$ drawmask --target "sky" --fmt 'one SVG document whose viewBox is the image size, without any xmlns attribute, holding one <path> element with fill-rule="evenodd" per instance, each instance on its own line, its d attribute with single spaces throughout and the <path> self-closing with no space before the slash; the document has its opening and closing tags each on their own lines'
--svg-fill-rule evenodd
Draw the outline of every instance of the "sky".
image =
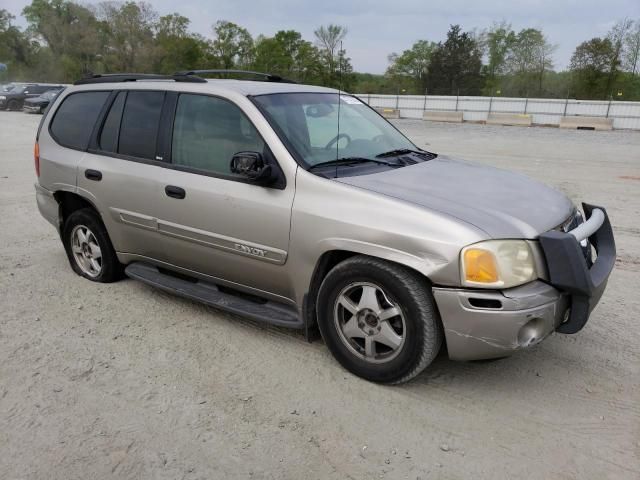
<svg viewBox="0 0 640 480">
<path fill-rule="evenodd" d="M 319 25 L 336 24 L 346 26 L 348 33 L 343 44 L 356 72 L 383 73 L 388 65 L 387 56 L 393 52 L 402 52 L 418 40 L 440 41 L 444 39 L 450 24 L 460 24 L 464 30 L 482 30 L 496 21 L 507 20 L 515 31 L 529 27 L 541 29 L 557 48 L 554 57 L 556 70 L 568 67 L 571 55 L 578 44 L 595 36 L 604 36 L 616 21 L 626 17 L 640 20 L 640 0 L 490 0 L 474 1 L 452 0 L 315 0 L 311 1 L 271 0 L 153 0 L 148 2 L 162 15 L 176 12 L 191 19 L 191 29 L 208 37 L 212 36 L 211 25 L 218 20 L 227 20 L 245 26 L 255 38 L 258 34 L 271 35 L 280 30 L 296 29 L 308 40 L 314 40 L 313 32 Z M 16 23 L 22 27 L 26 23 L 19 17 L 22 9 L 30 0 L 0 0 L 0 7 L 8 10 L 17 17 Z M 96 2 L 79 0 L 84 4 Z"/>
</svg>

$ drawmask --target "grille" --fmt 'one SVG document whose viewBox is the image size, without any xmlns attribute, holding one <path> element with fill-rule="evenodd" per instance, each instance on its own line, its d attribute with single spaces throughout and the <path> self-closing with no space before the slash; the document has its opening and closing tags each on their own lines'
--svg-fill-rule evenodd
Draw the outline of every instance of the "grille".
<svg viewBox="0 0 640 480">
<path fill-rule="evenodd" d="M 576 208 L 571 215 L 567 220 L 553 230 L 560 231 L 566 233 L 574 229 L 585 221 L 582 212 Z M 592 248 L 588 238 L 579 243 L 588 266 L 590 267 L 593 262 Z"/>
</svg>

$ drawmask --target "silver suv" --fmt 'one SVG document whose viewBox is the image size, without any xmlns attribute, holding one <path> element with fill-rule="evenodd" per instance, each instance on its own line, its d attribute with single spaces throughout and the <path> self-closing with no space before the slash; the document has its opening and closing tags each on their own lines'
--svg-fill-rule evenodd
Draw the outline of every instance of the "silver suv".
<svg viewBox="0 0 640 480">
<path fill-rule="evenodd" d="M 375 382 L 398 383 L 411 379 L 430 364 L 445 342 L 451 360 L 496 359 L 533 346 L 553 332 L 574 333 L 582 328 L 602 294 L 615 261 L 615 243 L 605 209 L 583 203 L 581 212 L 562 194 L 524 176 L 438 155 L 418 148 L 375 111 L 354 96 L 326 88 L 291 83 L 270 74 L 259 81 L 202 78 L 209 70 L 171 75 L 124 75 L 96 76 L 79 81 L 57 98 L 39 126 L 35 150 L 37 204 L 43 216 L 57 228 L 73 270 L 90 281 L 111 282 L 126 276 L 227 311 L 280 326 L 304 329 L 309 338 L 316 326 L 336 359 L 349 371 Z"/>
</svg>

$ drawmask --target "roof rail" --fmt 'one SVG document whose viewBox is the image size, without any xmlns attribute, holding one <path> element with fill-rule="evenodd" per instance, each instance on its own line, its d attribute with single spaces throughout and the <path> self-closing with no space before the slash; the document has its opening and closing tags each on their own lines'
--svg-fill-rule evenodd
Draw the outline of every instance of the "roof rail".
<svg viewBox="0 0 640 480">
<path fill-rule="evenodd" d="M 142 80 L 172 80 L 178 82 L 205 83 L 206 80 L 195 75 L 177 74 L 172 75 L 152 74 L 122 73 L 115 74 L 95 74 L 87 76 L 73 83 L 76 85 L 104 83 L 130 82 Z"/>
<path fill-rule="evenodd" d="M 190 76 L 213 75 L 223 75 L 228 74 L 253 76 L 262 77 L 269 82 L 292 83 L 298 83 L 292 80 L 284 78 L 278 75 L 254 71 L 229 69 L 206 69 L 204 70 L 194 70 L 177 72 L 173 75 L 180 76 Z"/>
</svg>

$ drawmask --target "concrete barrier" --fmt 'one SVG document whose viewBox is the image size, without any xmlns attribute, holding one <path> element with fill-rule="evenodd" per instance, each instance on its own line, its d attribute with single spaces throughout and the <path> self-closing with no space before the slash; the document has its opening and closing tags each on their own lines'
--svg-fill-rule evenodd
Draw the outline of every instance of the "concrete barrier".
<svg viewBox="0 0 640 480">
<path fill-rule="evenodd" d="M 485 124 L 496 125 L 525 126 L 532 126 L 532 116 L 525 114 L 497 113 L 489 113 Z"/>
<path fill-rule="evenodd" d="M 564 116 L 560 118 L 559 127 L 567 129 L 579 129 L 602 130 L 613 130 L 613 119 L 602 117 L 578 116 Z"/>
<path fill-rule="evenodd" d="M 423 115 L 423 119 L 428 121 L 447 122 L 454 122 L 459 123 L 463 122 L 463 112 L 453 111 L 424 111 Z"/>
<path fill-rule="evenodd" d="M 398 109 L 383 107 L 378 107 L 374 109 L 384 117 L 384 118 L 391 119 L 399 119 L 400 117 L 400 112 Z"/>
</svg>

